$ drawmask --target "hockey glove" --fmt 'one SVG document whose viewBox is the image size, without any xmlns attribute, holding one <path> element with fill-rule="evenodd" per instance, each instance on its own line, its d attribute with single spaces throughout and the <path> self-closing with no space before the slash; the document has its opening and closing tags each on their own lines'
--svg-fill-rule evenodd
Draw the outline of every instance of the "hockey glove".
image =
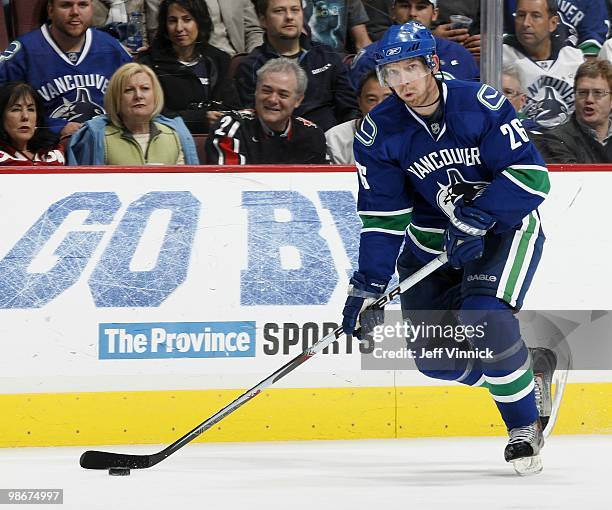
<svg viewBox="0 0 612 510">
<path fill-rule="evenodd" d="M 463 267 L 469 261 L 478 259 L 482 256 L 484 249 L 484 235 L 494 226 L 495 221 L 490 215 L 475 207 L 464 205 L 461 199 L 456 206 L 445 234 L 445 248 L 447 252 L 449 264 L 456 269 Z"/>
<path fill-rule="evenodd" d="M 386 288 L 387 284 L 380 281 L 370 280 L 363 274 L 359 272 L 355 272 L 349 283 L 348 296 L 343 311 L 343 320 L 342 325 L 345 334 L 362 339 L 362 326 L 369 330 L 378 324 L 381 324 L 384 320 L 383 310 L 368 312 L 368 323 L 366 324 L 360 321 L 361 312 L 375 301 L 382 296 Z"/>
</svg>

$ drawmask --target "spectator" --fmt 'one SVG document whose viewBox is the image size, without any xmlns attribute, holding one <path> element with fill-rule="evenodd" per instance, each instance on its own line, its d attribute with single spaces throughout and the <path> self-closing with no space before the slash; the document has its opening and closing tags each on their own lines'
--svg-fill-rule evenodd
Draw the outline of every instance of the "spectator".
<svg viewBox="0 0 612 510">
<path fill-rule="evenodd" d="M 607 36 L 608 30 L 608 12 L 605 0 L 565 0 L 558 3 L 558 14 L 561 23 L 565 26 L 570 43 L 575 46 L 588 56 L 597 56 Z M 507 0 L 506 9 L 513 13 L 516 9 L 516 0 Z"/>
<path fill-rule="evenodd" d="M 369 19 L 361 0 L 302 0 L 306 24 L 310 28 L 311 40 L 331 47 L 336 51 L 342 54 L 351 53 L 353 48 L 358 51 L 372 43 L 365 26 Z M 347 36 L 349 32 L 354 46 L 348 48 L 347 41 Z"/>
<path fill-rule="evenodd" d="M 386 31 L 392 24 L 392 20 L 390 12 L 393 0 L 363 0 L 364 7 L 369 20 L 366 24 L 366 28 L 369 36 L 372 41 L 378 41 Z"/>
<path fill-rule="evenodd" d="M 515 66 L 509 65 L 504 65 L 502 71 L 502 92 L 515 109 L 517 116 L 528 133 L 532 131 L 537 132 L 538 126 L 533 120 L 526 117 L 522 111 L 527 99 L 527 96 L 521 80 L 521 75 Z"/>
<path fill-rule="evenodd" d="M 250 52 L 263 43 L 263 30 L 260 26 L 256 15 L 254 6 L 251 0 L 206 0 L 213 24 L 213 31 L 211 35 L 210 43 L 232 56 L 238 53 Z"/>
<path fill-rule="evenodd" d="M 231 56 L 209 44 L 212 23 L 206 3 L 199 0 L 164 0 L 160 3 L 158 32 L 151 48 L 138 57 L 140 62 L 152 68 L 157 75 L 164 91 L 165 103 L 163 114 L 169 117 L 181 116 L 192 133 L 207 133 L 209 126 L 221 117 L 220 108 L 233 108 L 238 106 L 238 98 L 235 88 L 227 76 Z M 221 103 L 214 106 L 212 102 Z"/>
<path fill-rule="evenodd" d="M 255 98 L 255 111 L 236 112 L 223 117 L 214 128 L 206 144 L 206 164 L 326 164 L 325 134 L 314 123 L 292 115 L 304 98 L 307 82 L 306 73 L 294 60 L 282 57 L 268 61 L 258 71 Z"/>
<path fill-rule="evenodd" d="M 515 16 L 515 36 L 509 36 L 503 47 L 503 63 L 515 66 L 527 91 L 526 104 L 521 112 L 536 123 L 540 129 L 547 129 L 562 124 L 568 120 L 574 108 L 573 77 L 578 67 L 585 59 L 580 50 L 564 44 L 559 36 L 552 37 L 559 23 L 556 0 L 518 0 Z"/>
<path fill-rule="evenodd" d="M 63 137 L 72 135 L 86 120 L 104 112 L 102 105 L 108 81 L 114 71 L 124 63 L 131 61 L 131 57 L 116 39 L 102 32 L 90 29 L 93 11 L 91 0 L 48 0 L 48 14 L 51 23 L 18 38 L 0 57 L 0 84 L 10 81 L 21 81 L 29 83 L 41 95 L 48 124 L 55 131 Z"/>
<path fill-rule="evenodd" d="M 479 77 L 479 69 L 474 58 L 467 50 L 457 43 L 443 38 L 435 37 L 436 45 L 436 52 L 440 58 L 440 65 L 443 76 L 448 79 L 460 79 L 477 81 Z M 391 13 L 395 24 L 400 25 L 412 20 L 418 21 L 427 28 L 431 28 L 432 22 L 436 20 L 438 13 L 435 0 L 394 0 Z M 352 63 L 349 75 L 353 87 L 357 88 L 363 76 L 369 71 L 375 68 L 375 55 L 379 47 L 378 41 L 363 50 L 355 57 Z"/>
<path fill-rule="evenodd" d="M 478 63 L 480 60 L 480 4 L 481 0 L 438 0 L 439 13 L 434 35 L 462 44 L 474 57 Z M 469 28 L 451 28 L 450 15 L 463 15 L 473 20 Z"/>
<path fill-rule="evenodd" d="M 50 131 L 45 124 L 43 105 L 40 97 L 34 89 L 28 84 L 20 82 L 9 82 L 0 88 L 0 112 L 2 112 L 2 122 L 0 126 L 0 165 L 22 166 L 43 165 L 63 165 L 65 161 L 63 148 L 59 143 L 58 136 Z"/>
<path fill-rule="evenodd" d="M 346 122 L 332 128 L 325 133 L 328 154 L 332 164 L 347 165 L 354 165 L 355 161 L 353 151 L 353 143 L 356 132 L 364 119 L 354 119 Z M 383 101 L 392 94 L 391 88 L 380 86 L 376 72 L 372 70 L 363 77 L 358 90 L 358 103 L 361 112 L 364 118 L 372 109 Z"/>
<path fill-rule="evenodd" d="M 359 113 L 355 93 L 349 82 L 346 68 L 339 55 L 328 46 L 312 42 L 302 33 L 304 20 L 301 0 L 259 0 L 258 9 L 260 23 L 265 31 L 264 44 L 251 52 L 239 66 L 236 72 L 236 83 L 242 106 L 253 107 L 257 70 L 269 60 L 283 56 L 295 59 L 308 75 L 308 84 L 304 99 L 296 111 L 296 115 L 303 117 L 315 123 L 324 131 L 339 123 L 358 117 Z"/>
<path fill-rule="evenodd" d="M 137 63 L 130 63 L 121 67 L 111 78 L 105 100 L 107 115 L 99 116 L 89 121 L 72 137 L 68 151 L 68 163 L 72 165 L 94 165 L 199 164 L 194 141 L 181 118 L 172 119 L 159 115 L 163 108 L 164 97 L 161 86 L 154 72 L 147 66 Z"/>
<path fill-rule="evenodd" d="M 612 39 L 608 39 L 603 45 L 602 48 L 599 53 L 598 58 L 610 61 L 612 62 Z"/>
<path fill-rule="evenodd" d="M 541 151 L 547 163 L 612 163 L 612 128 L 610 120 L 612 109 L 612 64 L 604 60 L 592 60 L 582 64 L 578 69 L 575 77 L 576 109 L 569 122 L 541 135 Z"/>
</svg>

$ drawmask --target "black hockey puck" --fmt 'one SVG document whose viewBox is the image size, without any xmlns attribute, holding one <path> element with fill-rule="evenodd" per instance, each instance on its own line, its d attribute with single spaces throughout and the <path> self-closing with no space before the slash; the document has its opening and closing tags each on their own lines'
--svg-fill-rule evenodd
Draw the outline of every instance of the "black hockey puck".
<svg viewBox="0 0 612 510">
<path fill-rule="evenodd" d="M 109 475 L 114 476 L 129 476 L 130 474 L 130 469 L 128 468 L 110 468 L 108 471 Z"/>
</svg>

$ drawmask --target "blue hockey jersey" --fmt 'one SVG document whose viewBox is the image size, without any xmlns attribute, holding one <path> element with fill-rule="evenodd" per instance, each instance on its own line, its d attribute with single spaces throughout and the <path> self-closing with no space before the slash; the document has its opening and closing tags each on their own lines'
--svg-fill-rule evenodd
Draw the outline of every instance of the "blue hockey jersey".
<svg viewBox="0 0 612 510">
<path fill-rule="evenodd" d="M 597 55 L 607 37 L 608 31 L 608 16 L 606 0 L 558 0 L 558 12 L 562 22 L 568 30 L 568 42 L 582 50 L 585 55 Z M 507 21 L 506 26 L 507 32 L 514 33 L 513 15 L 516 9 L 517 0 L 506 0 L 505 5 L 505 17 Z"/>
<path fill-rule="evenodd" d="M 485 84 L 454 80 L 441 83 L 444 105 L 442 122 L 429 125 L 396 96 L 389 97 L 366 116 L 355 136 L 354 150 L 359 179 L 358 212 L 363 224 L 359 257 L 359 270 L 372 279 L 386 281 L 392 276 L 400 246 L 405 239 L 408 247 L 420 260 L 427 261 L 442 252 L 443 236 L 456 202 L 462 198 L 489 214 L 497 220 L 493 231 L 500 233 L 514 228 L 544 200 L 550 186 L 544 161 L 527 136 L 511 105 L 499 91 Z"/>
<path fill-rule="evenodd" d="M 104 113 L 103 102 L 109 79 L 117 68 L 133 59 L 118 41 L 107 34 L 94 29 L 87 29 L 85 36 L 85 42 L 80 54 L 67 55 L 59 48 L 51 37 L 47 26 L 43 25 L 40 29 L 27 33 L 11 43 L 7 49 L 0 55 L 0 84 L 10 81 L 23 81 L 29 83 L 40 94 L 47 116 L 47 124 L 55 131 L 60 131 L 67 122 L 83 122 Z"/>
<path fill-rule="evenodd" d="M 479 68 L 472 54 L 461 45 L 452 41 L 434 36 L 436 41 L 436 51 L 440 59 L 440 69 L 446 79 L 457 79 L 478 81 L 479 77 Z M 357 90 L 363 76 L 376 67 L 375 54 L 378 48 L 379 42 L 377 41 L 362 49 L 355 57 L 351 65 L 349 72 L 349 78 L 354 89 Z"/>
</svg>

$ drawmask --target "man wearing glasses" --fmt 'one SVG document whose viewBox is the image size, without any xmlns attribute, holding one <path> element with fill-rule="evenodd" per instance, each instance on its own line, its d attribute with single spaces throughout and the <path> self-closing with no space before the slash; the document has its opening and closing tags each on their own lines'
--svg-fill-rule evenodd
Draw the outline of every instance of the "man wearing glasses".
<svg viewBox="0 0 612 510">
<path fill-rule="evenodd" d="M 612 109 L 612 63 L 606 60 L 593 60 L 584 63 L 578 68 L 575 78 L 575 111 L 567 123 L 548 132 L 540 137 L 539 147 L 547 163 L 612 163 L 612 126 L 610 120 L 610 116 Z"/>
</svg>

